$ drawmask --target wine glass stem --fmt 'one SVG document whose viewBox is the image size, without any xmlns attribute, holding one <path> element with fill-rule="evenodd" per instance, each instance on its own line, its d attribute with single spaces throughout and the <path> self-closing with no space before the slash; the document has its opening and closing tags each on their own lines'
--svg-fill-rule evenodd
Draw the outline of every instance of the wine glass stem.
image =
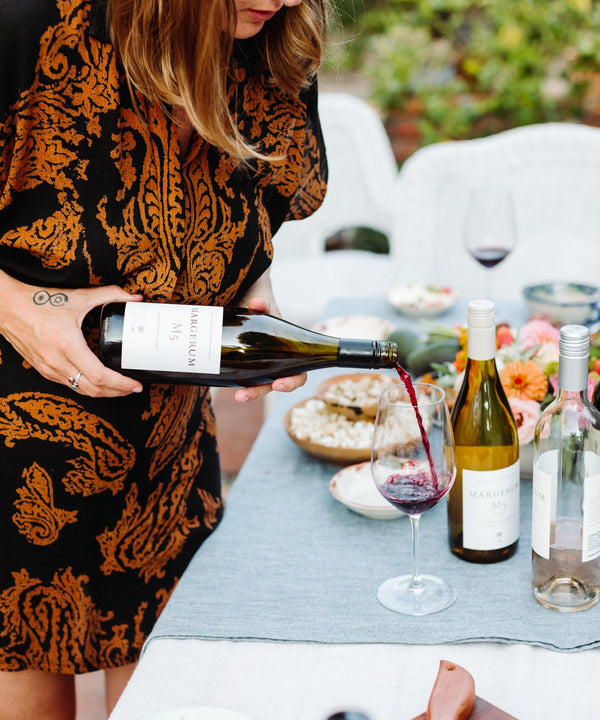
<svg viewBox="0 0 600 720">
<path fill-rule="evenodd" d="M 422 591 L 425 586 L 421 578 L 419 571 L 419 522 L 421 517 L 420 513 L 415 515 L 409 515 L 411 524 L 412 544 L 412 577 L 408 588 L 409 592 L 417 593 Z"/>
</svg>

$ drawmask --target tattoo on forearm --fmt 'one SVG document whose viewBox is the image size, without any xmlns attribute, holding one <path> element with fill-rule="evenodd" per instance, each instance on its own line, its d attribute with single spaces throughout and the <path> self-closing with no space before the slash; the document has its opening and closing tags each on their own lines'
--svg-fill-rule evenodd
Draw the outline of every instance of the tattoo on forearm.
<svg viewBox="0 0 600 720">
<path fill-rule="evenodd" d="M 61 306 L 68 302 L 68 298 L 67 294 L 61 292 L 51 293 L 45 290 L 38 290 L 33 296 L 33 302 L 37 305 L 41 305 L 49 303 L 54 306 Z"/>
</svg>

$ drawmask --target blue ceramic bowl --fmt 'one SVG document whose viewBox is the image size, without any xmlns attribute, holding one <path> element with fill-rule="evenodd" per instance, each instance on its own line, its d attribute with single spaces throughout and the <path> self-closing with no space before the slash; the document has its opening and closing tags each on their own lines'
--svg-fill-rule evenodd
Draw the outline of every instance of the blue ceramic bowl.
<svg viewBox="0 0 600 720">
<path fill-rule="evenodd" d="M 586 284 L 560 281 L 555 281 L 543 284 L 525 287 L 523 291 L 524 296 L 532 315 L 543 315 L 548 317 L 552 322 L 562 324 L 588 324 L 600 319 L 600 287 Z"/>
</svg>

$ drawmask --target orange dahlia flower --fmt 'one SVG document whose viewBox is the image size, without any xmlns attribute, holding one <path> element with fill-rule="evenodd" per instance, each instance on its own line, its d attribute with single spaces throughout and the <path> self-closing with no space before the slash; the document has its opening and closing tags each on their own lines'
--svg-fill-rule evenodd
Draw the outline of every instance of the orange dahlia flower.
<svg viewBox="0 0 600 720">
<path fill-rule="evenodd" d="M 466 348 L 458 351 L 455 357 L 454 364 L 455 368 L 458 373 L 462 372 L 466 368 L 468 357 L 468 352 Z"/>
<path fill-rule="evenodd" d="M 548 380 L 541 368 L 532 360 L 525 361 L 515 360 L 504 366 L 500 373 L 500 378 L 503 386 L 508 397 L 519 398 L 519 399 L 541 401 L 546 396 L 548 389 Z"/>
</svg>

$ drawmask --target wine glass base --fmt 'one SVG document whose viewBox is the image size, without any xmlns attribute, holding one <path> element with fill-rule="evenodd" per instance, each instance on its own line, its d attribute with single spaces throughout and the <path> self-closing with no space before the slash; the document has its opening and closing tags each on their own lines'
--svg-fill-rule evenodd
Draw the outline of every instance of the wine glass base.
<svg viewBox="0 0 600 720">
<path fill-rule="evenodd" d="M 422 585 L 417 590 L 409 589 L 412 581 L 412 575 L 406 575 L 392 578 L 382 583 L 378 590 L 377 597 L 380 603 L 389 610 L 400 613 L 413 616 L 421 616 L 441 611 L 453 604 L 457 596 L 456 590 L 448 583 L 440 577 L 426 574 L 421 575 Z"/>
</svg>

